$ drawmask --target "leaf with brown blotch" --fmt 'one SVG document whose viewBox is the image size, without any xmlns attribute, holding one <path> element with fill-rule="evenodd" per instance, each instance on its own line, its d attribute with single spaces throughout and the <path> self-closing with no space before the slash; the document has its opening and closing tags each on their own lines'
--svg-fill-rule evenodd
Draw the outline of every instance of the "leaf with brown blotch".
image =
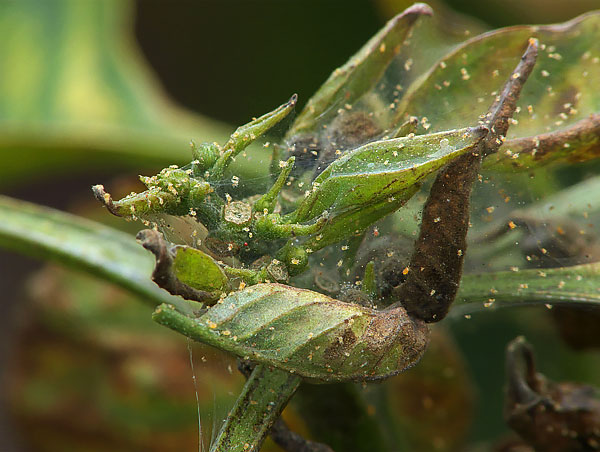
<svg viewBox="0 0 600 452">
<path fill-rule="evenodd" d="M 378 380 L 394 375 L 415 364 L 426 349 L 429 332 L 427 326 L 421 321 L 410 318 L 402 307 L 385 311 L 380 311 L 336 300 L 316 292 L 279 284 L 258 284 L 231 294 L 199 317 L 193 317 L 180 313 L 173 306 L 162 304 L 154 313 L 154 320 L 193 339 L 232 353 L 240 357 L 279 368 L 318 382 Z"/>
</svg>

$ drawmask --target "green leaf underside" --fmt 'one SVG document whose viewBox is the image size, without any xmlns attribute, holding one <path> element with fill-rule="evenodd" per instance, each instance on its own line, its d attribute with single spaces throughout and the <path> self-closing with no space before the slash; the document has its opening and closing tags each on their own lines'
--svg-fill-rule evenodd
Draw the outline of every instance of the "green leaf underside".
<svg viewBox="0 0 600 452">
<path fill-rule="evenodd" d="M 179 298 L 170 295 L 156 286 L 150 279 L 154 265 L 154 261 L 151 255 L 138 245 L 132 236 L 104 225 L 56 210 L 0 196 L 0 246 L 32 256 L 56 261 L 73 268 L 83 270 L 112 282 L 132 292 L 153 305 L 160 303 L 167 302 L 181 306 L 185 303 Z"/>
<path fill-rule="evenodd" d="M 371 309 L 337 301 L 319 293 L 277 284 L 260 284 L 232 294 L 211 308 L 199 318 L 193 319 L 178 312 L 171 306 L 163 305 L 156 310 L 154 316 L 155 320 L 194 339 L 220 348 L 242 357 L 294 372 L 303 377 L 320 381 L 332 381 L 376 379 L 395 374 L 414 364 L 419 358 L 426 342 L 427 329 L 424 325 L 409 320 L 404 311 L 390 311 L 382 315 Z"/>
<path fill-rule="evenodd" d="M 542 47 L 536 66 L 525 87 L 518 103 L 520 110 L 513 118 L 518 122 L 511 124 L 508 139 L 530 137 L 573 126 L 592 114 L 600 112 L 600 91 L 596 90 L 600 83 L 600 13 L 592 12 L 562 24 L 543 26 L 517 26 L 490 32 L 469 40 L 440 61 L 421 82 L 413 85 L 399 107 L 398 121 L 411 116 L 426 117 L 432 132 L 453 129 L 467 123 L 476 123 L 478 116 L 494 99 L 503 82 L 507 78 L 518 61 L 530 37 L 538 38 Z M 589 152 L 588 140 L 574 140 L 569 149 L 570 159 L 576 160 L 579 152 L 586 158 L 598 157 Z M 510 148 L 507 144 L 501 148 L 500 153 Z M 538 162 L 534 158 L 533 162 L 526 161 L 522 166 Z"/>
<path fill-rule="evenodd" d="M 303 245 L 307 248 L 314 250 L 319 250 L 329 245 L 354 236 L 361 233 L 370 225 L 389 214 L 399 209 L 407 201 L 403 198 L 395 200 L 386 200 L 362 207 L 352 209 L 342 213 L 327 222 L 319 234 L 311 236 Z M 404 192 L 405 198 L 409 198 L 418 191 L 419 187 L 415 185 Z"/>
<path fill-rule="evenodd" d="M 412 195 L 416 184 L 425 177 L 460 155 L 472 149 L 486 133 L 486 128 L 469 128 L 428 135 L 373 142 L 352 151 L 335 161 L 315 179 L 312 190 L 299 206 L 296 221 L 305 221 L 316 217 L 326 210 L 340 211 L 349 208 L 355 208 L 388 199 L 392 197 L 396 200 L 408 200 Z"/>
<path fill-rule="evenodd" d="M 544 269 L 530 269 L 515 271 L 507 271 L 464 276 L 454 306 L 455 313 L 462 313 L 483 305 L 488 308 L 515 305 L 538 304 L 565 304 L 600 308 L 600 262 L 567 267 Z"/>
<path fill-rule="evenodd" d="M 229 280 L 221 268 L 211 257 L 199 250 L 189 247 L 178 246 L 173 261 L 173 272 L 179 281 L 198 290 L 203 290 L 208 292 L 221 291 L 225 289 Z"/>
</svg>

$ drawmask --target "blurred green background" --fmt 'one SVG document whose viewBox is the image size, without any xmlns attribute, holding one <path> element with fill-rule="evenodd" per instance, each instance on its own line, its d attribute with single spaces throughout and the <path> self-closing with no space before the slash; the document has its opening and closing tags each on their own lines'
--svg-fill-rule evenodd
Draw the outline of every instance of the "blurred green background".
<svg viewBox="0 0 600 452">
<path fill-rule="evenodd" d="M 139 226 L 113 219 L 93 201 L 90 186 L 100 182 L 111 186 L 116 197 L 137 188 L 136 175 L 152 173 L 169 164 L 189 161 L 189 140 L 223 140 L 232 128 L 279 105 L 296 91 L 302 105 L 336 67 L 342 64 L 391 17 L 412 3 L 400 0 L 226 1 L 4 0 L 0 1 L 0 147 L 0 192 L 8 195 L 71 211 L 135 233 Z M 84 276 L 3 251 L 0 255 L 0 286 L 3 314 L 0 318 L 0 451 L 130 450 L 191 450 L 198 445 L 195 395 L 186 341 L 150 322 L 148 308 L 121 291 Z M 538 309 L 480 313 L 471 319 L 448 322 L 462 355 L 457 357 L 461 385 L 475 384 L 475 388 L 452 406 L 464 407 L 459 439 L 448 441 L 447 451 L 469 437 L 473 443 L 497 439 L 505 433 L 501 411 L 504 347 L 516 334 L 527 334 L 539 346 L 543 370 L 555 378 L 577 378 L 598 383 L 597 369 L 588 365 L 599 356 L 593 352 L 575 354 L 562 345 L 547 315 Z M 598 0 L 451 0 L 432 3 L 439 25 L 461 24 L 474 34 L 492 28 L 521 23 L 547 23 L 563 21 L 600 6 Z M 227 406 L 242 381 L 232 361 L 198 346 L 194 353 L 203 420 L 220 417 L 214 405 Z M 307 429 L 291 409 L 287 417 L 299 432 Z"/>
</svg>

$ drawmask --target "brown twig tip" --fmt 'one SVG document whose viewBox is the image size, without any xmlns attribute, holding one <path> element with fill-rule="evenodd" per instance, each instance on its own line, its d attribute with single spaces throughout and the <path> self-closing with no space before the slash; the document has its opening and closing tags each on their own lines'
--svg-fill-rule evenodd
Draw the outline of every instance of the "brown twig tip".
<svg viewBox="0 0 600 452">
<path fill-rule="evenodd" d="M 155 230 L 151 229 L 147 229 L 139 232 L 136 236 L 136 240 L 146 249 L 152 252 L 155 256 L 157 261 L 157 265 L 161 262 L 165 262 L 166 260 L 170 260 L 170 256 L 168 256 L 167 250 L 166 243 L 159 232 Z"/>
<path fill-rule="evenodd" d="M 104 185 L 99 184 L 92 186 L 92 190 L 94 195 L 96 199 L 104 205 L 109 211 L 111 213 L 116 216 L 121 216 L 115 206 L 111 195 L 105 191 Z"/>
<path fill-rule="evenodd" d="M 519 98 L 523 87 L 530 75 L 536 63 L 539 45 L 538 40 L 532 37 L 528 41 L 528 45 L 519 62 L 504 86 L 500 95 L 490 108 L 483 123 L 489 126 L 491 132 L 487 137 L 483 151 L 485 157 L 486 156 L 496 152 L 503 142 L 509 127 L 509 121 L 513 116 L 517 107 L 517 102 Z"/>
</svg>

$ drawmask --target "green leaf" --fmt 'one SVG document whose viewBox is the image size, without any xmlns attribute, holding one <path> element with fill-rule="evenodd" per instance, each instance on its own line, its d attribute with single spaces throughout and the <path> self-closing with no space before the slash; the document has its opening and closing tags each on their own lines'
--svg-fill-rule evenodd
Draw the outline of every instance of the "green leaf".
<svg viewBox="0 0 600 452">
<path fill-rule="evenodd" d="M 173 104 L 162 90 L 136 47 L 132 31 L 133 2 L 122 0 L 92 2 L 73 0 L 23 1 L 4 3 L 0 9 L 0 26 L 5 34 L 11 38 L 0 41 L 0 58 L 3 68 L 0 72 L 0 151 L 3 155 L 0 180 L 5 184 L 20 181 L 25 174 L 30 179 L 34 174 L 65 173 L 74 168 L 113 168 L 117 165 L 128 165 L 135 168 L 189 161 L 189 141 L 193 138 L 225 140 L 229 132 L 224 125 L 187 111 Z"/>
<path fill-rule="evenodd" d="M 391 201 L 387 200 L 362 207 L 354 208 L 346 211 L 329 220 L 316 235 L 311 236 L 303 245 L 304 249 L 310 249 L 314 251 L 321 249 L 331 244 L 339 242 L 347 238 L 354 237 L 362 233 L 367 227 L 389 214 L 399 209 L 406 201 L 400 197 L 400 199 Z M 413 188 L 408 190 L 404 193 L 405 197 L 410 197 L 418 191 L 418 186 L 413 186 Z"/>
<path fill-rule="evenodd" d="M 454 314 L 472 311 L 481 307 L 489 308 L 516 305 L 539 304 L 562 304 L 587 306 L 600 308 L 600 262 L 567 267 L 545 269 L 531 269 L 515 271 L 507 271 L 464 276 L 461 282 L 460 289 L 452 309 Z"/>
<path fill-rule="evenodd" d="M 585 14 L 565 24 L 541 26 L 515 26 L 487 33 L 467 41 L 435 65 L 421 82 L 413 85 L 399 106 L 397 122 L 416 115 L 421 121 L 425 117 L 432 131 L 446 130 L 477 122 L 479 115 L 495 97 L 502 84 L 518 61 L 530 37 L 538 38 L 540 43 L 538 62 L 522 93 L 518 103 L 520 110 L 510 128 L 507 142 L 499 151 L 511 151 L 508 159 L 498 155 L 497 159 L 512 166 L 514 154 L 521 152 L 523 143 L 512 139 L 538 136 L 557 130 L 577 130 L 589 115 L 600 112 L 600 93 L 596 88 L 600 83 L 600 12 Z M 595 153 L 590 152 L 590 137 L 569 136 L 561 145 L 568 143 L 569 153 L 563 157 L 573 161 L 597 157 L 598 138 L 593 138 Z M 540 155 L 524 162 L 523 167 L 533 164 L 545 163 L 546 159 L 541 156 L 552 151 L 551 146 L 539 150 Z M 492 157 L 487 164 L 495 165 Z M 598 128 L 596 118 L 593 130 Z"/>
<path fill-rule="evenodd" d="M 310 99 L 303 110 L 298 116 L 287 135 L 291 137 L 301 132 L 313 130 L 323 121 L 323 115 L 334 114 L 337 108 L 332 108 L 337 104 L 343 103 L 351 104 L 377 84 L 382 75 L 395 56 L 399 53 L 415 22 L 422 15 L 432 15 L 431 8 L 423 3 L 417 3 L 393 18 L 374 36 L 345 64 L 335 70 L 317 92 Z"/>
<path fill-rule="evenodd" d="M 214 346 L 243 358 L 267 364 L 318 381 L 368 380 L 384 378 L 398 373 L 417 362 L 426 348 L 428 331 L 424 323 L 410 319 L 403 308 L 380 312 L 356 305 L 338 301 L 316 292 L 278 284 L 259 284 L 231 294 L 198 318 L 190 317 L 177 311 L 173 306 L 163 304 L 153 313 L 156 321 L 193 339 Z"/>
<path fill-rule="evenodd" d="M 144 301 L 153 305 L 159 303 L 168 302 L 185 309 L 185 302 L 158 288 L 150 279 L 154 265 L 152 256 L 138 245 L 133 237 L 125 233 L 86 219 L 52 209 L 0 196 L 0 246 L 35 257 L 57 261 L 69 267 L 86 271 L 96 276 L 112 282 L 136 294 Z"/>
<path fill-rule="evenodd" d="M 425 177 L 460 155 L 472 149 L 486 134 L 488 130 L 481 128 L 463 129 L 422 136 L 400 138 L 369 143 L 346 154 L 331 164 L 314 180 L 312 189 L 299 206 L 293 217 L 295 222 L 306 221 L 314 218 L 326 211 L 340 211 L 350 208 L 356 208 L 388 199 L 407 200 L 414 192 L 414 187 Z"/>
<path fill-rule="evenodd" d="M 173 259 L 173 271 L 178 280 L 193 288 L 209 292 L 221 292 L 228 286 L 228 278 L 218 264 L 208 255 L 197 249 L 185 246 L 177 246 L 175 249 L 175 255 Z"/>
</svg>

